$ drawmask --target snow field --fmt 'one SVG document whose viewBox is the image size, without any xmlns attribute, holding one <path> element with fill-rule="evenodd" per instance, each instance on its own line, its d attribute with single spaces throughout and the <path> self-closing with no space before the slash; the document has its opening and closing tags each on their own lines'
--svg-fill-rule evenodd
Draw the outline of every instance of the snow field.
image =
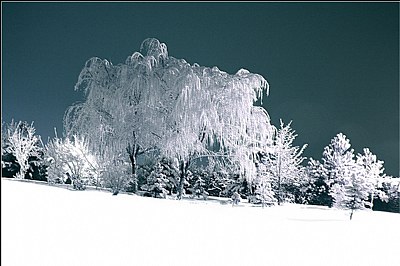
<svg viewBox="0 0 400 266">
<path fill-rule="evenodd" d="M 356 211 L 351 222 L 349 218 L 349 211 L 330 209 L 324 207 L 289 204 L 267 208 L 255 207 L 242 203 L 241 206 L 233 207 L 229 204 L 224 205 L 209 201 L 183 200 L 164 200 L 121 194 L 114 196 L 107 192 L 93 191 L 74 191 L 61 188 L 1 179 L 2 218 L 1 255 L 2 265 L 132 265 L 396 265 L 400 264 L 398 241 L 400 237 L 400 214 L 366 211 Z"/>
</svg>

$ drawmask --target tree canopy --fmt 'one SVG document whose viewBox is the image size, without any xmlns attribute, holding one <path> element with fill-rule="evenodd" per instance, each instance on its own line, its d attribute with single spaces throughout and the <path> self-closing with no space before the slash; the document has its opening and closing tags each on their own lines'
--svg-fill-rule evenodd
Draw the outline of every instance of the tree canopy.
<svg viewBox="0 0 400 266">
<path fill-rule="evenodd" d="M 97 155 L 106 156 L 122 153 L 127 147 L 131 148 L 130 153 L 134 156 L 152 149 L 168 158 L 186 162 L 196 156 L 226 156 L 237 165 L 238 171 L 247 176 L 255 174 L 252 157 L 255 150 L 271 141 L 273 131 L 268 114 L 262 107 L 253 106 L 254 102 L 263 96 L 264 92 L 268 93 L 268 83 L 261 75 L 251 73 L 243 68 L 235 74 L 229 74 L 214 67 L 206 67 L 195 64 L 191 65 L 183 59 L 177 59 L 168 55 L 167 46 L 156 39 L 150 37 L 142 43 L 139 52 L 135 52 L 122 64 L 114 65 L 110 62 L 96 57 L 89 59 L 80 73 L 75 89 L 84 91 L 86 98 L 85 102 L 73 104 L 66 112 L 64 119 L 65 132 L 67 136 L 76 135 L 84 136 L 89 142 L 89 146 Z"/>
</svg>

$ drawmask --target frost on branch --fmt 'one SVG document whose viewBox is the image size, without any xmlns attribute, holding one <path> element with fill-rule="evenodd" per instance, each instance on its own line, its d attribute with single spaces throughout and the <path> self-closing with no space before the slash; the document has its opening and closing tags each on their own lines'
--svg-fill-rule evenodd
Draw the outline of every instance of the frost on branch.
<svg viewBox="0 0 400 266">
<path fill-rule="evenodd" d="M 2 156 L 6 152 L 13 154 L 15 156 L 16 160 L 20 167 L 19 171 L 15 177 L 19 179 L 24 179 L 25 175 L 28 171 L 30 167 L 29 162 L 29 158 L 33 156 L 39 157 L 41 155 L 39 153 L 41 149 L 38 144 L 41 144 L 41 140 L 39 136 L 35 135 L 35 129 L 32 122 L 30 125 L 26 122 L 19 121 L 18 123 L 12 121 L 10 125 L 7 126 L 6 141 L 7 145 L 5 145 L 6 151 L 2 152 Z"/>
<path fill-rule="evenodd" d="M 281 119 L 280 126 L 273 134 L 273 144 L 265 147 L 258 155 L 257 160 L 257 164 L 259 176 L 255 183 L 259 194 L 261 191 L 268 198 L 276 198 L 279 205 L 282 201 L 296 202 L 301 202 L 301 187 L 304 186 L 306 171 L 302 164 L 302 162 L 306 159 L 302 154 L 307 146 L 305 143 L 302 147 L 296 146 L 293 143 L 297 135 L 291 127 L 291 122 L 285 126 Z M 264 184 L 269 182 L 273 187 Z"/>
<path fill-rule="evenodd" d="M 72 180 L 72 182 L 82 182 L 86 185 L 97 185 L 97 179 L 100 171 L 98 163 L 95 157 L 89 151 L 87 142 L 83 137 L 79 138 L 77 136 L 73 136 L 70 140 L 69 138 L 64 139 L 54 138 L 46 145 L 46 158 L 49 164 L 48 173 L 48 179 L 49 183 L 63 183 L 68 175 Z"/>
<path fill-rule="evenodd" d="M 64 125 L 67 136 L 75 134 L 83 136 L 88 140 L 90 149 L 105 158 L 111 154 L 118 154 L 127 149 L 132 165 L 132 175 L 136 173 L 138 155 L 154 151 L 171 160 L 177 159 L 180 163 L 182 171 L 186 172 L 192 161 L 199 157 L 226 156 L 234 163 L 241 174 L 251 179 L 255 174 L 253 155 L 259 147 L 267 145 L 271 142 L 272 129 L 267 112 L 260 107 L 254 107 L 253 103 L 262 96 L 263 92 L 268 92 L 268 82 L 261 76 L 242 69 L 235 74 L 229 74 L 214 67 L 210 68 L 188 63 L 183 59 L 179 59 L 169 56 L 166 45 L 151 37 L 142 43 L 139 52 L 135 52 L 127 58 L 124 64 L 113 65 L 111 62 L 94 57 L 88 60 L 80 74 L 75 88 L 84 92 L 87 100 L 69 107 L 64 118 Z"/>
<path fill-rule="evenodd" d="M 377 189 L 379 185 L 379 179 L 383 173 L 383 162 L 377 160 L 376 156 L 371 153 L 368 149 L 364 149 L 364 154 L 359 154 L 354 159 L 354 151 L 351 147 L 350 141 L 344 134 L 339 133 L 332 139 L 330 144 L 324 148 L 322 163 L 313 163 L 312 168 L 314 176 L 325 183 L 325 192 L 329 192 L 330 199 L 329 206 L 334 206 L 342 208 L 347 208 L 351 210 L 350 219 L 352 219 L 354 210 L 365 208 L 372 205 L 375 194 L 384 199 L 384 193 L 380 193 Z"/>
</svg>

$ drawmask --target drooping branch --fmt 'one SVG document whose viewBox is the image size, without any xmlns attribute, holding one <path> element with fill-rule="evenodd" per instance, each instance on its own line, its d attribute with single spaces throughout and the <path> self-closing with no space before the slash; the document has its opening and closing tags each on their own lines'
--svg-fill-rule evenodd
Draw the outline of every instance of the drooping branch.
<svg viewBox="0 0 400 266">
<path fill-rule="evenodd" d="M 79 133 L 88 138 L 90 149 L 104 157 L 122 153 L 126 150 L 132 163 L 136 165 L 136 156 L 151 149 L 155 149 L 164 157 L 190 163 L 193 158 L 215 154 L 226 154 L 238 167 L 243 175 L 254 176 L 252 154 L 259 148 L 270 144 L 272 134 L 269 116 L 263 108 L 253 106 L 254 102 L 261 98 L 265 91 L 268 95 L 269 85 L 262 76 L 243 69 L 232 75 L 220 70 L 216 67 L 206 67 L 195 64 L 191 65 L 183 59 L 179 59 L 169 56 L 166 45 L 150 37 L 141 44 L 139 52 L 135 52 L 127 58 L 124 64 L 114 65 L 106 60 L 102 60 L 96 57 L 89 59 L 82 70 L 75 88 L 85 91 L 86 101 L 71 107 L 67 110 L 64 121 L 66 134 Z"/>
</svg>

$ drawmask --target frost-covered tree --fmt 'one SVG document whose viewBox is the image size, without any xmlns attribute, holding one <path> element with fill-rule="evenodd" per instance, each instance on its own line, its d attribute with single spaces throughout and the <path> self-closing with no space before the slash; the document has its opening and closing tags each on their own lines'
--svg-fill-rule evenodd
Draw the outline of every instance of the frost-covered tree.
<svg viewBox="0 0 400 266">
<path fill-rule="evenodd" d="M 322 163 L 318 161 L 311 159 L 307 168 L 310 179 L 310 185 L 308 189 L 309 203 L 325 205 L 351 209 L 350 220 L 355 209 L 363 209 L 368 206 L 372 207 L 375 198 L 379 198 L 382 202 L 387 200 L 387 196 L 382 188 L 385 178 L 383 165 L 383 161 L 378 160 L 376 156 L 367 148 L 364 149 L 362 154 L 357 154 L 355 159 L 354 152 L 349 141 L 344 134 L 339 133 L 332 139 L 330 144 L 324 148 Z"/>
<path fill-rule="evenodd" d="M 380 178 L 378 190 L 380 194 L 377 195 L 381 196 L 374 199 L 374 210 L 385 211 L 400 213 L 400 177 L 383 176 L 385 177 Z"/>
<path fill-rule="evenodd" d="M 355 167 L 349 174 L 342 177 L 340 182 L 337 182 L 332 186 L 331 193 L 334 199 L 334 206 L 341 208 L 346 208 L 351 210 L 350 216 L 350 220 L 352 219 L 354 211 L 358 209 L 365 209 L 369 204 L 368 198 L 373 188 L 370 181 L 363 173 L 364 169 L 360 167 Z"/>
<path fill-rule="evenodd" d="M 350 140 L 346 138 L 345 134 L 339 133 L 332 139 L 330 144 L 324 148 L 322 162 L 324 180 L 330 189 L 330 193 L 333 198 L 333 201 L 330 205 L 335 202 L 340 201 L 340 198 L 344 197 L 345 190 L 344 188 L 355 173 L 355 171 L 359 170 L 354 159 L 354 151 L 351 147 Z M 336 188 L 333 192 L 332 187 L 336 184 Z"/>
<path fill-rule="evenodd" d="M 34 157 L 40 157 L 41 148 L 42 144 L 39 136 L 35 135 L 35 129 L 32 122 L 30 125 L 26 122 L 18 121 L 20 122 L 14 122 L 14 119 L 6 128 L 6 138 L 2 139 L 2 155 L 9 153 L 15 156 L 17 162 L 20 168 L 19 172 L 14 176 L 19 179 L 24 179 L 26 174 L 30 168 L 29 158 Z"/>
<path fill-rule="evenodd" d="M 268 151 L 262 155 L 260 168 L 262 176 L 271 183 L 279 206 L 283 200 L 287 200 L 294 201 L 296 194 L 305 178 L 306 174 L 305 168 L 301 165 L 305 158 L 302 154 L 307 146 L 306 144 L 301 147 L 297 146 L 294 146 L 293 142 L 297 136 L 291 126 L 291 122 L 285 126 L 281 119 L 280 122 L 280 126 L 276 131 L 276 133 L 273 139 L 274 141 L 272 146 L 268 147 Z"/>
<path fill-rule="evenodd" d="M 75 90 L 83 90 L 87 99 L 82 103 L 75 104 L 67 109 L 64 119 L 64 126 L 67 136 L 78 134 L 85 137 L 89 142 L 89 148 L 103 160 L 126 151 L 131 164 L 131 173 L 136 179 L 137 161 L 139 155 L 154 147 L 156 143 L 160 139 L 163 125 L 159 119 L 163 119 L 164 106 L 159 106 L 163 88 L 160 73 L 155 71 L 155 64 L 168 55 L 164 44 L 157 43 L 161 50 L 152 51 L 152 43 L 144 41 L 139 51 L 128 57 L 124 64 L 114 65 L 110 62 L 96 57 L 89 59 L 82 70 L 75 86 Z"/>
<path fill-rule="evenodd" d="M 82 137 L 73 136 L 72 139 L 67 138 L 63 139 L 56 137 L 48 142 L 46 146 L 46 159 L 49 163 L 48 174 L 49 175 L 48 180 L 51 183 L 63 183 L 67 173 L 72 179 L 72 181 L 80 182 L 84 182 L 85 184 L 96 185 L 98 184 L 98 177 L 100 173 L 100 167 L 96 158 L 89 150 L 87 141 Z"/>
<path fill-rule="evenodd" d="M 190 181 L 191 188 L 190 186 L 189 190 L 191 191 L 193 199 L 195 197 L 206 199 L 210 195 L 207 191 L 207 184 L 208 174 L 206 171 L 202 171 L 196 170 L 198 171 L 193 172 L 193 176 Z"/>
<path fill-rule="evenodd" d="M 252 158 L 252 154 L 255 148 L 268 141 L 271 136 L 271 128 L 268 115 L 262 107 L 254 107 L 253 104 L 267 87 L 266 81 L 259 75 L 250 73 L 246 70 L 240 70 L 234 75 L 230 75 L 216 68 L 201 67 L 197 64 L 191 65 L 182 60 L 174 64 L 177 77 L 175 83 L 176 101 L 172 102 L 172 112 L 166 116 L 165 125 L 165 133 L 160 143 L 160 150 L 165 157 L 178 159 L 180 172 L 180 179 L 178 189 L 178 198 L 180 198 L 190 165 L 198 158 L 209 157 L 228 156 L 235 164 L 239 172 L 248 178 L 252 178 L 255 174 Z"/>
<path fill-rule="evenodd" d="M 72 106 L 67 110 L 64 120 L 64 124 L 67 135 L 79 133 L 88 139 L 92 150 L 102 156 L 127 150 L 131 162 L 133 176 L 137 167 L 137 156 L 154 148 L 171 161 L 177 158 L 180 171 L 180 179 L 178 187 L 178 198 L 180 198 L 190 165 L 200 157 L 211 156 L 229 156 L 242 174 L 250 179 L 255 173 L 251 157 L 255 147 L 265 144 L 271 136 L 269 117 L 263 108 L 253 106 L 253 102 L 260 98 L 264 90 L 268 90 L 268 85 L 265 79 L 261 76 L 242 69 L 234 75 L 227 74 L 216 67 L 210 68 L 188 63 L 184 60 L 168 56 L 167 46 L 154 38 L 144 40 L 139 51 L 128 57 L 124 64 L 114 65 L 107 61 L 96 58 L 90 59 L 82 70 L 75 88 L 84 90 L 87 101 Z"/>
<path fill-rule="evenodd" d="M 306 193 L 307 201 L 308 203 L 313 205 L 332 206 L 333 199 L 330 193 L 330 186 L 327 184 L 326 179 L 328 175 L 325 168 L 323 166 L 320 161 L 310 158 L 307 167 L 308 182 L 309 182 Z"/>
<path fill-rule="evenodd" d="M 268 204 L 273 204 L 277 201 L 276 196 L 272 188 L 271 184 L 272 182 L 263 176 L 261 176 L 255 180 L 256 191 L 255 189 L 256 196 L 261 203 L 263 208 L 264 206 Z"/>
<path fill-rule="evenodd" d="M 112 190 L 113 195 L 117 195 L 121 191 L 126 191 L 132 182 L 137 180 L 132 180 L 132 176 L 129 170 L 129 163 L 123 154 L 119 154 L 112 157 L 108 157 L 106 161 L 101 162 L 102 167 L 101 168 L 100 179 L 103 186 Z"/>
<path fill-rule="evenodd" d="M 369 203 L 368 198 L 375 190 L 374 185 L 368 175 L 372 173 L 369 165 L 363 156 L 358 155 L 358 160 L 354 160 L 354 150 L 349 148 L 351 147 L 350 142 L 343 133 L 340 133 L 332 139 L 331 144 L 324 149 L 323 158 L 325 172 L 327 176 L 325 180 L 330 187 L 330 193 L 333 198 L 333 205 L 340 208 L 347 208 L 351 210 L 350 218 L 351 220 L 355 209 L 363 209 L 371 204 Z M 367 158 L 371 155 L 365 150 Z"/>
<path fill-rule="evenodd" d="M 356 160 L 358 165 L 362 168 L 362 175 L 367 178 L 370 183 L 370 206 L 372 210 L 373 206 L 373 201 L 376 196 L 381 199 L 385 198 L 385 193 L 377 188 L 382 187 L 381 177 L 384 177 L 384 172 L 383 161 L 377 159 L 377 156 L 372 153 L 368 148 L 364 148 L 362 154 L 357 154 Z"/>
<path fill-rule="evenodd" d="M 163 171 L 164 170 L 162 164 L 158 161 L 154 166 L 152 172 L 147 176 L 145 184 L 141 186 L 141 189 L 145 191 L 151 196 L 155 198 L 159 197 L 164 198 L 165 198 L 168 193 L 167 189 L 166 189 L 168 186 L 169 180 Z"/>
<path fill-rule="evenodd" d="M 371 169 L 376 167 L 380 169 L 379 165 L 372 166 L 374 160 L 368 150 L 364 150 L 365 155 L 358 155 L 357 161 L 354 157 L 354 151 L 351 147 L 350 140 L 343 134 L 339 132 L 331 141 L 330 145 L 326 146 L 323 153 L 322 164 L 314 164 L 320 166 L 319 173 L 329 190 L 329 194 L 332 198 L 332 205 L 341 208 L 347 208 L 351 210 L 350 218 L 351 220 L 355 209 L 363 209 L 370 204 L 368 198 L 375 190 L 372 180 L 369 176 L 372 172 L 377 171 Z"/>
<path fill-rule="evenodd" d="M 137 173 L 138 179 L 138 185 L 139 189 L 148 188 L 143 185 L 147 185 L 149 180 L 148 179 L 150 175 L 154 172 L 158 174 L 162 174 L 163 178 L 166 178 L 164 187 L 167 191 L 167 195 L 171 195 L 175 193 L 179 182 L 179 171 L 177 163 L 172 162 L 165 158 L 160 157 L 156 157 L 140 165 L 139 165 Z"/>
<path fill-rule="evenodd" d="M 230 177 L 229 173 L 230 172 L 225 169 L 221 169 L 215 168 L 211 170 L 210 169 L 208 179 L 209 177 L 209 183 L 207 191 L 211 196 L 217 196 L 219 197 L 224 196 L 228 196 L 229 194 L 230 189 L 227 187 L 229 186 L 232 179 Z"/>
</svg>

